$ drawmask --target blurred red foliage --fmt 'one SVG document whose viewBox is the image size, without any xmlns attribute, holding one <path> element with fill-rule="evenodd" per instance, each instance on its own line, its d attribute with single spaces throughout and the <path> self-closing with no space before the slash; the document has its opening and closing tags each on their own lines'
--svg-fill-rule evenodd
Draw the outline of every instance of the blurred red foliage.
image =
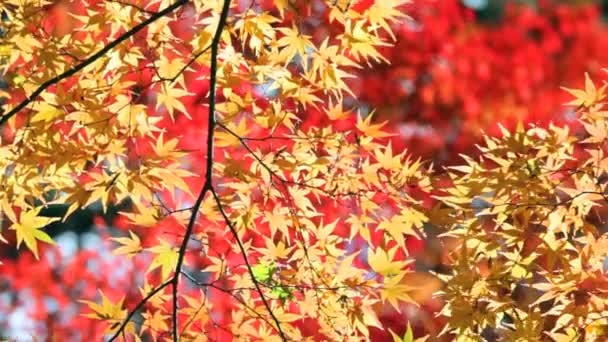
<svg viewBox="0 0 608 342">
<path fill-rule="evenodd" d="M 377 109 L 382 118 L 391 120 L 400 134 L 398 141 L 412 152 L 444 162 L 453 161 L 459 152 L 474 152 L 473 145 L 479 138 L 482 130 L 492 134 L 498 133 L 498 122 L 511 129 L 520 120 L 526 123 L 573 123 L 574 116 L 563 104 L 569 97 L 559 86 L 573 87 L 582 84 L 584 73 L 597 74 L 603 66 L 608 65 L 608 29 L 601 21 L 601 10 L 598 4 L 567 5 L 545 0 L 539 2 L 537 8 L 507 1 L 502 18 L 495 22 L 479 22 L 474 11 L 464 6 L 457 0 L 436 1 L 414 1 L 407 11 L 413 19 L 399 27 L 396 47 L 385 49 L 384 53 L 391 65 L 377 65 L 373 71 L 353 81 L 359 101 Z"/>
</svg>

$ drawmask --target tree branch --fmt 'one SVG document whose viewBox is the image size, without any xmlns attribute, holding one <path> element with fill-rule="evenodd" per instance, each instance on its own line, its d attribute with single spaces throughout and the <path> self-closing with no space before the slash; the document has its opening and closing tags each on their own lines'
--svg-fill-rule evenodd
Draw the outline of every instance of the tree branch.
<svg viewBox="0 0 608 342">
<path fill-rule="evenodd" d="M 208 191 L 213 191 L 212 179 L 213 171 L 213 150 L 214 146 L 213 142 L 216 123 L 215 116 L 217 73 L 217 60 L 221 36 L 226 23 L 230 7 L 230 0 L 224 0 L 224 1 L 217 28 L 211 43 L 211 54 L 210 77 L 208 121 L 207 136 L 207 158 L 205 170 L 205 182 L 193 207 L 193 211 L 190 218 L 183 241 L 180 247 L 174 275 L 172 281 L 173 298 L 172 317 L 172 321 L 173 341 L 179 342 L 178 327 L 178 288 L 180 276 L 190 236 L 192 235 L 197 216 L 203 201 Z"/>
<path fill-rule="evenodd" d="M 255 277 L 251 264 L 248 259 L 246 250 L 242 242 L 239 237 L 236 229 L 227 215 L 222 205 L 219 197 L 215 191 L 211 188 L 211 192 L 215 200 L 219 210 L 221 214 L 229 228 L 237 243 L 243 257 L 246 267 L 254 285 L 265 307 L 269 313 L 276 326 L 275 328 L 283 341 L 287 341 L 287 338 L 281 327 L 280 322 L 272 310 L 268 301 L 264 295 L 259 282 Z"/>
<path fill-rule="evenodd" d="M 83 61 L 72 68 L 44 82 L 30 95 L 11 110 L 0 118 L 0 126 L 1 126 L 36 99 L 39 95 L 51 86 L 60 82 L 65 79 L 74 75 L 86 67 L 95 62 L 112 49 L 124 41 L 130 38 L 145 28 L 152 23 L 170 13 L 189 2 L 188 0 L 177 0 L 176 2 L 164 9 L 150 16 L 150 17 L 123 34 L 113 41 Z"/>
<path fill-rule="evenodd" d="M 205 183 L 196 200 L 183 242 L 179 250 L 175 273 L 173 279 L 173 309 L 172 316 L 173 340 L 176 342 L 179 340 L 178 331 L 178 292 L 179 278 L 181 273 L 189 238 L 193 231 L 199 209 L 207 192 L 211 192 L 225 221 L 238 244 L 247 266 L 248 271 L 264 305 L 275 323 L 275 328 L 283 341 L 287 340 L 279 322 L 255 277 L 247 258 L 247 253 L 240 239 L 236 230 L 225 213 L 219 198 L 213 187 L 213 164 L 214 132 L 217 125 L 215 114 L 217 79 L 217 58 L 219 51 L 219 46 L 221 35 L 226 24 L 228 14 L 230 6 L 230 0 L 225 0 L 223 6 L 218 25 L 211 44 L 211 54 L 210 77 L 207 146 L 207 160 L 205 172 Z"/>
<path fill-rule="evenodd" d="M 143 307 L 147 301 L 169 285 L 171 284 L 171 279 L 162 284 L 151 292 L 139 302 L 123 321 L 118 329 L 115 333 L 108 341 L 111 342 L 115 340 L 124 330 L 126 326 L 130 321 L 137 311 Z"/>
<path fill-rule="evenodd" d="M 268 301 L 264 295 L 260 285 L 254 275 L 247 257 L 247 253 L 241 241 L 235 228 L 223 208 L 219 198 L 213 187 L 213 166 L 214 132 L 217 125 L 215 115 L 218 59 L 219 47 L 222 33 L 225 28 L 230 7 L 230 0 L 225 0 L 222 9 L 216 31 L 211 44 L 211 56 L 207 146 L 206 152 L 207 158 L 205 169 L 205 182 L 192 208 L 192 213 L 179 249 L 175 271 L 173 277 L 155 289 L 141 300 L 127 316 L 110 340 L 115 340 L 124 330 L 131 319 L 146 303 L 151 298 L 167 286 L 172 285 L 173 302 L 172 313 L 172 335 L 175 342 L 179 342 L 178 325 L 178 287 L 188 243 L 193 231 L 201 205 L 207 193 L 211 192 L 230 230 L 238 244 L 247 266 L 248 271 L 264 305 L 272 318 L 276 329 L 283 341 L 288 341 L 281 327 L 279 320 L 272 310 Z M 0 126 L 6 122 L 35 100 L 43 91 L 65 79 L 74 75 L 102 57 L 109 51 L 124 41 L 130 38 L 153 22 L 186 4 L 189 0 L 177 0 L 176 2 L 163 10 L 155 13 L 148 18 L 107 45 L 103 48 L 69 70 L 46 81 L 24 100 L 0 118 Z M 182 72 L 207 50 L 206 48 L 196 54 L 196 55 L 178 74 Z"/>
</svg>

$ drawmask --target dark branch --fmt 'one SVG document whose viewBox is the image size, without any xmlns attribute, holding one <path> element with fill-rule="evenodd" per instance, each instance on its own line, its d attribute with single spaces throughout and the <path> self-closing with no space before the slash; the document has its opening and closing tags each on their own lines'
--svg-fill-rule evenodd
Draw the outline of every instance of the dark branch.
<svg viewBox="0 0 608 342">
<path fill-rule="evenodd" d="M 211 44 L 193 55 L 190 59 L 173 77 L 169 78 L 159 77 L 161 76 L 157 75 L 161 81 L 167 81 L 171 83 L 175 82 L 179 76 L 183 74 L 186 70 L 188 68 L 201 56 L 209 50 L 212 46 Z"/>
<path fill-rule="evenodd" d="M 131 320 L 134 315 L 138 311 L 144 306 L 147 301 L 153 297 L 159 292 L 171 284 L 171 281 L 169 280 L 158 287 L 152 291 L 137 304 L 133 310 L 131 310 L 127 317 L 123 321 L 118 329 L 115 333 L 108 341 L 111 342 L 115 340 L 124 330 L 126 326 Z"/>
<path fill-rule="evenodd" d="M 340 193 L 335 191 L 336 189 L 327 190 L 320 186 L 311 185 L 305 181 L 297 181 L 288 179 L 282 176 L 271 168 L 268 164 L 263 161 L 261 157 L 256 154 L 246 141 L 246 138 L 240 136 L 225 125 L 218 123 L 218 125 L 235 138 L 239 140 L 240 143 L 255 160 L 273 177 L 278 179 L 281 183 L 294 185 L 316 190 L 333 197 L 354 196 L 361 196 L 373 190 L 369 189 L 355 191 L 351 191 Z"/>
<path fill-rule="evenodd" d="M 279 322 L 255 277 L 252 269 L 247 257 L 247 252 L 239 238 L 236 230 L 225 213 L 219 198 L 213 187 L 213 165 L 214 133 L 217 124 L 215 114 L 217 79 L 217 59 L 222 32 L 226 24 L 228 14 L 230 5 L 230 0 L 225 0 L 220 17 L 217 29 L 214 35 L 211 45 L 210 83 L 209 96 L 209 102 L 207 138 L 207 159 L 205 171 L 205 183 L 196 200 L 190 220 L 186 230 L 185 236 L 179 251 L 175 273 L 173 279 L 173 310 L 172 314 L 173 324 L 173 340 L 177 342 L 179 340 L 178 331 L 178 291 L 179 277 L 182 272 L 182 268 L 189 238 L 193 231 L 199 209 L 207 192 L 211 192 L 232 234 L 237 242 L 247 266 L 248 271 L 264 305 L 275 323 L 275 328 L 283 340 L 287 340 Z M 205 53 L 203 49 L 199 54 Z M 196 60 L 197 56 L 191 60 Z"/>
<path fill-rule="evenodd" d="M 141 309 L 149 299 L 168 286 L 172 285 L 173 302 L 172 315 L 172 335 L 175 342 L 179 342 L 178 325 L 178 287 L 188 243 L 193 232 L 199 210 L 207 193 L 211 192 L 230 230 L 238 244 L 247 266 L 248 271 L 264 305 L 268 311 L 274 322 L 274 327 L 285 342 L 287 339 L 278 319 L 272 310 L 268 301 L 265 297 L 261 287 L 254 275 L 247 257 L 247 253 L 241 241 L 235 228 L 223 209 L 220 199 L 213 187 L 213 166 L 214 132 L 217 125 L 215 115 L 218 59 L 219 47 L 222 33 L 225 27 L 230 7 L 230 0 L 225 0 L 216 30 L 210 47 L 211 51 L 210 82 L 207 145 L 207 159 L 205 167 L 205 182 L 192 208 L 192 213 L 178 253 L 178 259 L 173 277 L 143 298 L 127 316 L 110 340 L 114 340 L 122 333 L 137 311 Z M 103 56 L 112 49 L 146 27 L 153 22 L 186 4 L 189 0 L 180 0 L 161 11 L 155 13 L 147 19 L 113 41 L 97 52 L 67 71 L 43 83 L 30 95 L 6 114 L 0 118 L 0 126 L 32 102 L 43 92 L 51 86 L 60 82 L 65 79 L 74 75 Z M 175 81 L 179 75 L 209 48 L 209 46 L 197 53 L 171 81 Z"/>
<path fill-rule="evenodd" d="M 76 74 L 83 69 L 98 60 L 115 47 L 124 41 L 130 38 L 145 28 L 152 23 L 188 3 L 188 0 L 177 0 L 176 2 L 164 9 L 150 16 L 150 17 L 123 34 L 100 50 L 72 68 L 44 82 L 30 95 L 11 110 L 0 118 L 0 126 L 6 122 L 35 100 L 39 95 L 51 86 L 60 82 L 65 79 L 70 77 Z"/>
<path fill-rule="evenodd" d="M 246 250 L 242 242 L 239 237 L 236 229 L 227 215 L 222 205 L 219 197 L 215 191 L 211 188 L 211 192 L 215 200 L 220 212 L 229 228 L 237 243 L 244 260 L 246 266 L 249 274 L 256 289 L 259 294 L 262 301 L 265 307 L 268 311 L 276 326 L 275 328 L 279 334 L 283 341 L 287 341 L 287 338 L 281 327 L 280 322 L 272 310 L 268 301 L 264 295 L 259 282 L 256 278 L 253 271 L 252 267 L 248 259 Z"/>
<path fill-rule="evenodd" d="M 207 158 L 205 170 L 205 182 L 193 207 L 193 211 L 190 218 L 183 241 L 180 247 L 174 275 L 172 280 L 173 298 L 172 326 L 173 334 L 173 341 L 178 342 L 179 338 L 178 331 L 178 286 L 184 260 L 189 239 L 193 232 L 194 226 L 202 203 L 208 191 L 213 191 L 212 179 L 213 169 L 213 142 L 216 123 L 215 116 L 217 73 L 217 58 L 219 51 L 219 47 L 222 33 L 226 23 L 230 7 L 230 0 L 224 0 L 224 1 L 217 28 L 211 43 L 211 55 L 210 78 L 207 143 Z"/>
<path fill-rule="evenodd" d="M 217 286 L 212 283 L 203 283 L 198 281 L 188 273 L 182 271 L 182 274 L 194 284 L 199 287 L 208 288 L 212 288 L 222 292 L 229 295 L 234 299 L 239 302 L 242 306 L 254 315 L 269 325 L 272 326 L 271 322 L 257 311 L 246 303 L 245 301 L 236 294 L 234 292 L 245 290 L 255 290 L 255 288 L 233 288 L 229 289 Z"/>
</svg>

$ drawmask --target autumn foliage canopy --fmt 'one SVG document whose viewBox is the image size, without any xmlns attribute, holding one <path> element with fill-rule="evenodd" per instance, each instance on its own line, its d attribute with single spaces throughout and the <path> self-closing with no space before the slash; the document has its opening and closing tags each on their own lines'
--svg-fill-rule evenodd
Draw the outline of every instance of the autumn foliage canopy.
<svg viewBox="0 0 608 342">
<path fill-rule="evenodd" d="M 0 338 L 60 341 L 444 341 L 596 341 L 608 333 L 608 238 L 605 221 L 608 214 L 608 99 L 603 65 L 608 66 L 608 31 L 600 23 L 598 5 L 563 5 L 544 0 L 536 7 L 508 4 L 494 26 L 482 22 L 475 12 L 458 1 L 358 0 L 64 0 L 5 0 L 0 3 L 1 132 L 0 137 L 0 209 L 1 215 Z"/>
</svg>

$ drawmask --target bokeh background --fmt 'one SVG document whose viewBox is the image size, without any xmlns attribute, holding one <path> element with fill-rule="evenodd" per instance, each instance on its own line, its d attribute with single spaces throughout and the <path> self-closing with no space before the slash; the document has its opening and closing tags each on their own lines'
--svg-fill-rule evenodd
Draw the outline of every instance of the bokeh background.
<svg viewBox="0 0 608 342">
<path fill-rule="evenodd" d="M 570 97 L 560 87 L 581 87 L 586 72 L 596 79 L 604 77 L 603 67 L 608 67 L 608 1 L 542 0 L 513 1 L 501 0 L 414 0 L 406 7 L 410 18 L 396 28 L 396 46 L 382 50 L 390 65 L 374 65 L 373 69 L 361 72 L 350 82 L 356 97 L 349 100 L 351 105 L 365 114 L 375 108 L 377 120 L 389 120 L 391 130 L 398 133 L 393 139 L 393 146 L 445 166 L 459 162 L 459 153 L 473 154 L 483 132 L 493 135 L 499 133 L 499 124 L 511 129 L 520 122 L 545 126 L 552 122 L 578 129 L 573 109 L 563 105 Z M 141 281 L 149 260 L 135 258 L 127 264 L 123 258 L 113 257 L 108 237 L 126 232 L 126 221 L 115 213 L 122 208 L 114 207 L 104 214 L 98 205 L 77 212 L 69 221 L 53 224 L 48 232 L 57 242 L 58 248 L 45 247 L 39 262 L 29 253 L 4 245 L 0 250 L 0 258 L 3 262 L 0 272 L 0 337 L 47 339 L 53 334 L 58 341 L 94 336 L 100 329 L 80 314 L 79 298 L 92 297 L 101 289 L 108 296 L 121 296 L 130 287 L 134 298 L 138 294 L 132 285 Z M 416 295 L 425 305 L 407 307 L 400 313 L 388 307 L 379 309 L 384 324 L 393 327 L 396 332 L 403 333 L 406 321 L 410 321 L 417 334 L 436 334 L 442 329 L 442 320 L 435 316 L 442 304 L 430 295 L 440 285 L 429 277 L 421 276 L 410 281 L 426 282 L 429 286 Z M 428 241 L 411 241 L 410 247 L 417 259 L 416 268 L 422 272 L 441 271 L 445 257 L 430 228 Z M 72 2 L 55 0 L 49 8 L 49 16 L 54 16 L 57 30 L 70 31 L 70 17 L 65 14 Z M 329 33 L 330 27 L 315 27 L 315 37 L 323 37 Z M 51 206 L 44 215 L 59 216 L 64 208 Z M 385 332 L 374 331 L 373 339 L 380 341 L 389 337 Z M 312 112 L 305 120 L 312 125 L 322 116 Z M 206 92 L 205 88 L 192 89 L 199 97 Z M 101 270 L 112 270 L 111 276 Z"/>
</svg>

